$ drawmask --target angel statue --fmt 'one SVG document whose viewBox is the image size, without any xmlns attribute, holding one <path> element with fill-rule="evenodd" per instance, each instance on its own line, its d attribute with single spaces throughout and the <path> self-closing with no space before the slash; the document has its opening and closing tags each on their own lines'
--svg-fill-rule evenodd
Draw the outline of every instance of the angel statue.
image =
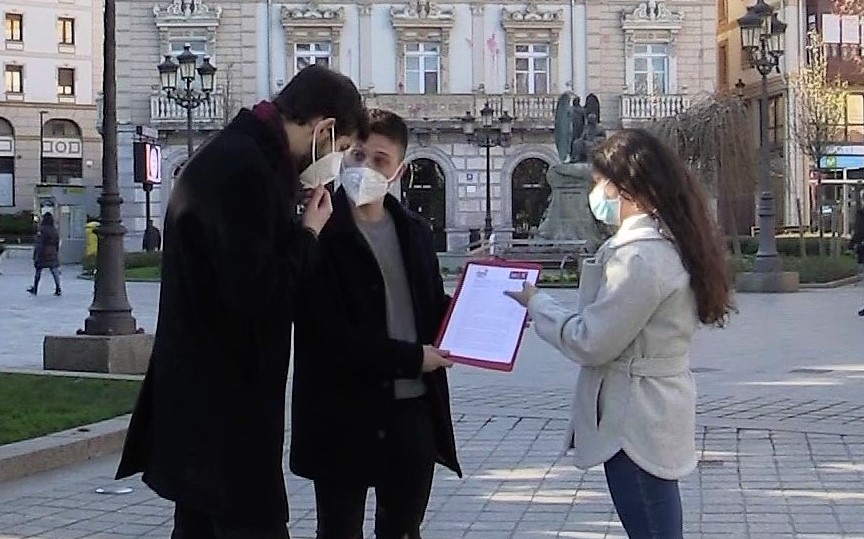
<svg viewBox="0 0 864 539">
<path fill-rule="evenodd" d="M 585 106 L 582 106 L 580 97 L 576 96 L 571 100 L 570 93 L 565 93 L 558 100 L 555 117 L 555 140 L 560 159 L 565 163 L 576 163 L 587 162 L 591 151 L 600 139 L 605 138 L 605 131 L 599 123 L 600 107 L 599 99 L 592 93 L 586 99 Z"/>
</svg>

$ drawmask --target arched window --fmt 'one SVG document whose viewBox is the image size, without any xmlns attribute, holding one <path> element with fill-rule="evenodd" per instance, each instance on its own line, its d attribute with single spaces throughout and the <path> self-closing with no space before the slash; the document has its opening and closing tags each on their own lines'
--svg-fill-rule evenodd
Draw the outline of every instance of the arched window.
<svg viewBox="0 0 864 539">
<path fill-rule="evenodd" d="M 533 230 L 538 227 L 546 210 L 551 193 L 551 189 L 546 180 L 546 176 L 549 166 L 547 162 L 538 158 L 527 158 L 519 163 L 515 168 L 512 177 L 512 216 L 514 232 L 514 238 L 528 238 Z"/>
<path fill-rule="evenodd" d="M 403 203 L 410 209 L 428 220 L 432 228 L 434 245 L 437 252 L 447 251 L 446 224 L 446 179 L 443 168 L 434 159 L 420 158 L 412 161 L 401 181 Z"/>
<path fill-rule="evenodd" d="M 77 124 L 71 120 L 61 119 L 54 119 L 46 121 L 43 135 L 47 138 L 81 138 L 81 131 Z"/>
<path fill-rule="evenodd" d="M 61 184 L 78 183 L 83 174 L 83 153 L 81 131 L 78 125 L 70 119 L 51 119 L 44 124 L 42 132 L 42 156 L 41 177 L 42 183 Z"/>
<path fill-rule="evenodd" d="M 15 205 L 15 143 L 14 130 L 10 122 L 4 118 L 0 118 L 0 207 L 11 207 Z"/>
</svg>

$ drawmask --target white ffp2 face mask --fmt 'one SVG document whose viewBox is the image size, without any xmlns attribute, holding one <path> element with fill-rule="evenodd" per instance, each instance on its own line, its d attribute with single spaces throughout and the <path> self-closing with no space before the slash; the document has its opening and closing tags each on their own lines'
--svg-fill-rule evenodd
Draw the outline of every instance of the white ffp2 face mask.
<svg viewBox="0 0 864 539">
<path fill-rule="evenodd" d="M 312 163 L 299 174 L 299 181 L 304 189 L 314 189 L 321 185 L 326 185 L 339 177 L 342 166 L 343 152 L 337 152 L 335 146 L 335 127 L 330 127 L 331 148 L 331 152 L 318 159 L 317 154 L 317 136 L 313 136 L 311 149 Z"/>
<path fill-rule="evenodd" d="M 340 177 L 340 181 L 348 198 L 358 207 L 363 206 L 385 197 L 388 191 L 391 181 L 381 173 L 373 169 L 366 167 L 347 167 L 342 170 Z"/>
<path fill-rule="evenodd" d="M 590 209 L 595 218 L 605 224 L 612 226 L 620 226 L 620 195 L 614 199 L 607 198 L 605 192 L 607 181 L 605 181 L 596 185 L 589 194 L 589 203 Z"/>
</svg>

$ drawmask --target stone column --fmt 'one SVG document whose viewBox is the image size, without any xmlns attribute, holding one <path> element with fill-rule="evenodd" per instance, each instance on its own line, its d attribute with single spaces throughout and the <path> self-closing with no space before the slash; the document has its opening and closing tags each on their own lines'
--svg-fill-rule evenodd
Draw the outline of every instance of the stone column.
<svg viewBox="0 0 864 539">
<path fill-rule="evenodd" d="M 485 85 L 485 27 L 484 4 L 478 2 L 471 4 L 472 22 L 472 88 L 476 89 L 481 85 Z"/>
<path fill-rule="evenodd" d="M 373 53 L 374 55 L 372 35 L 373 31 L 372 26 L 372 17 L 373 5 L 369 4 L 358 4 L 359 21 L 360 43 L 359 57 L 360 69 L 359 86 L 362 91 L 373 85 L 374 78 L 373 69 Z"/>
</svg>

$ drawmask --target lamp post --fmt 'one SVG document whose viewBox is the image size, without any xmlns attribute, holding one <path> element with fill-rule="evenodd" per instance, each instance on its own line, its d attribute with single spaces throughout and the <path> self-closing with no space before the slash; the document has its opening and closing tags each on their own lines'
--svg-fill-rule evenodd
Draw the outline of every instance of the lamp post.
<svg viewBox="0 0 864 539">
<path fill-rule="evenodd" d="M 40 183 L 45 183 L 44 162 L 44 129 L 45 121 L 44 116 L 50 113 L 44 110 L 39 112 L 40 124 L 39 147 L 39 161 L 40 179 Z"/>
<path fill-rule="evenodd" d="M 190 157 L 193 151 L 192 111 L 205 103 L 209 103 L 211 94 L 214 88 L 214 80 L 217 69 L 210 62 L 210 56 L 204 56 L 202 65 L 196 69 L 198 56 L 191 51 L 191 46 L 187 43 L 175 63 L 170 54 L 165 56 L 163 62 L 157 66 L 160 74 L 161 85 L 168 98 L 186 110 L 186 120 L 187 152 Z M 196 78 L 196 71 L 200 78 L 201 90 L 197 90 L 191 87 Z M 182 87 L 178 87 L 178 74 L 183 83 Z"/>
<path fill-rule="evenodd" d="M 761 74 L 762 86 L 760 100 L 760 144 L 759 161 L 760 171 L 760 200 L 758 209 L 760 236 L 754 271 L 758 273 L 772 273 L 781 271 L 781 261 L 777 253 L 775 233 L 775 203 L 770 172 L 770 150 L 768 142 L 767 110 L 768 106 L 768 76 L 773 70 L 780 72 L 779 59 L 784 54 L 786 25 L 778 19 L 773 7 L 766 4 L 764 0 L 758 0 L 738 21 L 741 30 L 742 48 L 749 57 L 751 64 Z"/>
<path fill-rule="evenodd" d="M 493 231 L 491 204 L 491 148 L 499 146 L 503 148 L 509 147 L 511 143 L 513 118 L 505 110 L 498 120 L 498 126 L 494 126 L 494 111 L 487 100 L 481 112 L 481 123 L 479 131 L 476 127 L 476 119 L 469 110 L 462 119 L 463 132 L 471 143 L 476 143 L 480 148 L 485 148 L 486 158 L 486 199 L 484 233 L 485 239 L 489 240 Z"/>
<path fill-rule="evenodd" d="M 103 145 L 102 165 L 103 173 L 102 191 L 98 201 L 100 208 L 99 225 L 96 229 L 98 242 L 93 301 L 89 309 L 90 315 L 85 321 L 85 329 L 78 332 L 88 335 L 134 335 L 138 330 L 126 292 L 123 237 L 126 231 L 122 224 L 121 213 L 121 200 L 118 181 L 117 139 L 116 34 L 116 0 L 106 0 L 104 7 L 104 60 L 103 83 L 104 109 L 102 129 Z"/>
</svg>

